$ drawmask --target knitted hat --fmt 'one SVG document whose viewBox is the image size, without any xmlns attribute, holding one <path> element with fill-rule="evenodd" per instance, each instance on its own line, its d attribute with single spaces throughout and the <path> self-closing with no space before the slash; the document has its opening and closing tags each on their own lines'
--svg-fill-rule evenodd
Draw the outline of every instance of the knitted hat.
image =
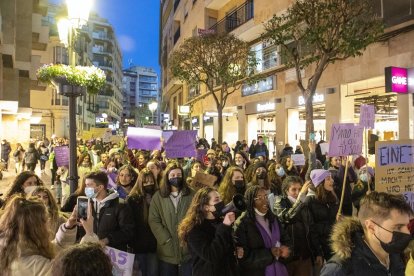
<svg viewBox="0 0 414 276">
<path fill-rule="evenodd" d="M 311 171 L 310 176 L 311 179 L 314 186 L 316 187 L 320 185 L 325 179 L 327 177 L 331 175 L 331 173 L 327 170 L 319 169 L 315 169 Z"/>
<path fill-rule="evenodd" d="M 363 156 L 359 156 L 359 157 L 355 159 L 354 164 L 356 169 L 358 170 L 363 167 L 366 163 L 366 161 L 364 157 Z"/>
</svg>

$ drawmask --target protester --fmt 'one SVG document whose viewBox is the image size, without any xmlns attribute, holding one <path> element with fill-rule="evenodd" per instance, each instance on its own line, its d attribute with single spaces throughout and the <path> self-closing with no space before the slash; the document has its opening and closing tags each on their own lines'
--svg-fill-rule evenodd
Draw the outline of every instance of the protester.
<svg viewBox="0 0 414 276">
<path fill-rule="evenodd" d="M 219 187 L 218 191 L 222 200 L 225 205 L 232 201 L 234 195 L 239 194 L 244 195 L 246 188 L 246 184 L 244 178 L 243 170 L 235 166 L 231 166 L 227 171 Z"/>
<path fill-rule="evenodd" d="M 410 218 L 413 214 L 411 207 L 406 202 L 402 196 L 383 193 L 373 191 L 361 200 L 360 209 L 357 218 L 345 218 L 336 224 L 333 230 L 331 241 L 332 241 L 332 249 L 336 254 L 324 267 L 321 272 L 321 276 L 354 275 L 372 276 L 385 275 L 401 276 L 410 274 L 404 274 L 405 267 L 401 254 L 413 238 L 410 234 L 407 226 Z"/>
<path fill-rule="evenodd" d="M 42 141 L 39 143 L 38 150 L 40 165 L 41 173 L 44 174 L 45 172 L 45 165 L 47 160 L 48 162 L 49 158 L 49 150 L 45 145 L 43 141 Z"/>
<path fill-rule="evenodd" d="M 239 167 L 243 170 L 245 170 L 250 164 L 249 160 L 246 153 L 245 153 L 241 151 L 235 153 L 234 164 Z"/>
<path fill-rule="evenodd" d="M 160 185 L 160 190 L 154 194 L 150 207 L 148 220 L 152 231 L 157 240 L 157 253 L 160 260 L 159 270 L 161 276 L 175 276 L 179 274 L 184 276 L 188 276 L 192 274 L 191 260 L 187 250 L 179 245 L 177 230 L 179 224 L 185 216 L 195 192 L 188 187 L 183 179 L 183 170 L 176 162 L 172 162 L 167 166 Z"/>
<path fill-rule="evenodd" d="M 5 205 L 14 195 L 19 194 L 25 196 L 28 194 L 38 186 L 43 186 L 43 182 L 42 181 L 37 175 L 30 171 L 26 171 L 17 175 L 14 180 L 9 190 L 6 194 L 5 199 Z"/>
<path fill-rule="evenodd" d="M 158 184 L 160 184 L 162 177 L 162 171 L 163 171 L 161 162 L 157 159 L 151 159 L 147 164 L 146 166 L 153 174 Z"/>
<path fill-rule="evenodd" d="M 64 250 L 59 253 L 52 263 L 51 276 L 89 276 L 93 275 L 106 276 L 112 276 L 113 266 L 110 258 L 99 244 L 95 243 L 84 243 L 70 247 Z"/>
<path fill-rule="evenodd" d="M 374 191 L 375 189 L 375 180 L 374 169 L 370 167 L 363 166 L 363 167 L 359 169 L 358 175 L 358 179 L 357 183 L 353 186 L 351 194 L 352 202 L 354 207 L 359 211 L 361 198 L 362 199 L 369 191 Z M 369 189 L 368 186 L 368 182 L 369 184 Z"/>
<path fill-rule="evenodd" d="M 337 220 L 338 206 L 338 199 L 334 191 L 333 180 L 329 171 L 320 169 L 316 169 L 311 171 L 310 177 L 315 188 L 315 195 L 311 195 L 309 198 L 308 205 L 313 223 L 310 227 L 310 231 L 314 234 L 315 238 L 311 239 L 312 245 L 316 255 L 315 264 L 318 269 L 323 265 L 323 260 L 329 260 L 333 254 L 329 245 L 329 238 L 333 226 Z"/>
<path fill-rule="evenodd" d="M 83 154 L 85 155 L 81 155 L 78 162 L 78 175 L 79 177 L 83 177 L 84 176 L 92 171 L 92 164 L 90 156 L 87 154 Z"/>
<path fill-rule="evenodd" d="M 180 224 L 178 228 L 178 233 L 181 244 L 183 247 L 187 246 L 192 257 L 192 276 L 198 276 L 212 275 L 217 276 L 229 276 L 236 275 L 236 260 L 234 254 L 235 250 L 232 235 L 232 224 L 235 219 L 235 214 L 232 212 L 227 213 L 222 221 L 221 209 L 224 207 L 224 203 L 220 200 L 220 195 L 214 188 L 204 187 L 197 191 L 193 199 L 185 217 Z"/>
<path fill-rule="evenodd" d="M 266 190 L 259 186 L 255 185 L 247 189 L 245 194 L 247 205 L 247 210 L 238 218 L 235 228 L 235 233 L 237 242 L 236 246 L 243 248 L 243 256 L 239 261 L 241 276 L 262 275 L 269 276 L 273 275 L 282 276 L 288 276 L 287 269 L 281 261 L 289 256 L 289 238 L 286 232 L 284 232 L 276 216 L 274 216 L 268 204 Z"/>
<path fill-rule="evenodd" d="M 271 191 L 276 195 L 281 195 L 282 193 L 282 185 L 283 181 L 286 177 L 286 175 L 284 169 L 280 163 L 274 162 L 268 167 L 268 177 L 271 184 Z"/>
<path fill-rule="evenodd" d="M 290 276 L 312 276 L 312 258 L 311 239 L 314 238 L 313 234 L 310 230 L 310 226 L 312 222 L 308 207 L 306 203 L 308 188 L 311 183 L 307 181 L 302 187 L 302 181 L 300 177 L 294 176 L 288 176 L 283 182 L 282 190 L 284 195 L 277 196 L 274 207 L 274 212 L 284 226 L 284 230 L 288 233 L 292 241 L 292 250 L 291 255 L 287 263 L 287 269 Z"/>
<path fill-rule="evenodd" d="M 5 164 L 5 169 L 6 171 L 8 170 L 9 156 L 10 158 L 11 148 L 10 144 L 6 139 L 2 139 L 1 146 L 1 159 L 0 161 L 3 161 Z"/>
<path fill-rule="evenodd" d="M 35 144 L 33 143 L 29 143 L 29 145 L 24 157 L 24 162 L 28 171 L 30 171 L 34 172 L 35 169 L 38 161 L 39 160 L 39 156 L 38 152 L 35 148 Z"/>
<path fill-rule="evenodd" d="M 125 165 L 120 168 L 116 177 L 116 191 L 118 192 L 119 196 L 121 199 L 125 199 L 131 191 L 133 188 L 137 180 L 138 175 L 132 166 L 128 165 Z"/>
<path fill-rule="evenodd" d="M 282 157 L 280 162 L 287 176 L 299 176 L 299 172 L 298 172 L 293 160 L 292 159 L 290 155 L 288 156 L 286 156 Z"/>
<path fill-rule="evenodd" d="M 108 186 L 108 179 L 105 173 L 101 171 L 97 172 L 92 172 L 86 175 L 85 176 L 85 193 L 88 198 L 92 198 L 93 202 L 93 216 L 98 223 L 95 224 L 93 229 L 99 238 L 101 244 L 110 246 L 120 250 L 126 251 L 128 243 L 132 240 L 134 227 L 129 207 L 120 200 L 117 193 L 112 191 L 107 190 Z"/>
<path fill-rule="evenodd" d="M 130 245 L 132 247 L 133 251 L 136 256 L 136 260 L 139 264 L 139 268 L 143 276 L 158 276 L 158 258 L 156 254 L 157 242 L 155 237 L 151 230 L 148 222 L 149 210 L 152 198 L 155 192 L 159 190 L 158 184 L 155 179 L 153 173 L 148 168 L 144 168 L 139 175 L 136 183 L 129 194 L 127 199 L 127 203 L 132 211 L 132 217 L 135 227 L 133 240 Z"/>
<path fill-rule="evenodd" d="M 17 143 L 16 145 L 16 149 L 13 154 L 14 159 L 15 163 L 15 170 L 16 174 L 17 174 L 21 173 L 24 169 L 24 155 L 25 151 L 23 147 L 20 143 Z"/>
<path fill-rule="evenodd" d="M 256 143 L 257 143 L 255 139 L 253 139 L 249 148 L 249 151 L 248 152 L 250 156 L 250 160 L 253 160 L 251 159 L 255 158 L 255 149 Z"/>
<path fill-rule="evenodd" d="M 269 159 L 269 152 L 267 147 L 263 140 L 263 138 L 262 136 L 258 136 L 258 141 L 256 145 L 254 147 L 254 157 L 257 157 L 261 156 L 266 159 L 264 161 L 270 160 Z"/>
</svg>

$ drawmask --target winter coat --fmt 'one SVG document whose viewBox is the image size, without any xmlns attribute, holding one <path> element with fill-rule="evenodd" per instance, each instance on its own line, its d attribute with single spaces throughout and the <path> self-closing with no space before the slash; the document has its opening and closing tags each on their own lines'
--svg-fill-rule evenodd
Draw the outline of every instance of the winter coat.
<svg viewBox="0 0 414 276">
<path fill-rule="evenodd" d="M 21 149 L 22 150 L 16 149 L 13 154 L 14 159 L 16 163 L 19 163 L 23 161 L 24 160 L 24 156 L 25 150 Z"/>
<path fill-rule="evenodd" d="M 282 151 L 280 155 L 280 158 L 294 154 L 293 147 L 289 146 L 287 147 L 285 147 Z"/>
<path fill-rule="evenodd" d="M 221 222 L 214 220 L 205 220 L 201 224 L 197 225 L 188 233 L 187 242 L 187 246 L 192 257 L 193 272 L 193 276 L 203 276 L 207 275 L 220 276 L 232 276 L 236 275 L 236 261 L 234 253 L 235 249 L 233 244 L 232 231 L 231 226 L 226 226 Z"/>
<path fill-rule="evenodd" d="M 350 166 L 348 169 L 347 178 L 345 186 L 344 199 L 343 204 L 342 213 L 347 216 L 352 216 L 352 209 L 351 186 L 350 182 L 354 182 L 358 179 L 354 171 Z M 330 167 L 329 170 L 334 181 L 334 189 L 336 194 L 338 198 L 341 198 L 343 183 L 345 171 L 345 167 L 344 166 L 340 166 L 338 170 L 334 167 Z"/>
<path fill-rule="evenodd" d="M 49 149 L 46 147 L 39 147 L 38 151 L 39 155 L 39 159 L 45 161 L 47 161 L 49 158 Z"/>
<path fill-rule="evenodd" d="M 37 164 L 38 160 L 39 160 L 39 156 L 38 152 L 35 148 L 31 148 L 29 147 L 25 153 L 25 155 L 24 160 L 25 164 Z"/>
<path fill-rule="evenodd" d="M 310 227 L 313 223 L 312 217 L 306 202 L 309 197 L 305 197 L 304 203 L 299 197 L 295 203 L 291 202 L 286 195 L 281 196 L 277 196 L 274 206 L 274 212 L 284 227 L 284 230 L 288 233 L 291 240 L 292 248 L 289 260 L 294 261 L 300 258 L 305 259 L 312 256 L 311 245 L 311 238 L 315 237 L 310 231 Z"/>
<path fill-rule="evenodd" d="M 321 272 L 320 276 L 343 276 L 347 275 L 360 276 L 404 276 L 405 266 L 400 254 L 389 254 L 390 263 L 389 271 L 382 265 L 363 239 L 363 231 L 362 226 L 358 220 L 351 218 L 344 218 L 342 221 L 335 225 L 332 235 L 332 250 L 336 253 L 333 258 L 326 263 Z M 409 276 L 413 274 L 405 274 Z"/>
<path fill-rule="evenodd" d="M 261 144 L 257 143 L 254 148 L 254 157 L 262 156 L 266 157 L 266 160 L 269 160 L 269 152 L 267 147 L 265 143 L 264 143 Z"/>
<path fill-rule="evenodd" d="M 337 213 L 339 207 L 337 203 L 333 203 L 325 204 L 317 200 L 315 196 L 308 196 L 307 198 L 309 210 L 312 217 L 313 222 L 310 226 L 310 230 L 312 234 L 311 241 L 311 245 L 313 250 L 317 256 L 323 256 L 327 261 L 333 254 L 329 245 L 329 239 L 332 229 L 332 228 L 336 221 L 336 217 Z"/>
<path fill-rule="evenodd" d="M 358 180 L 358 181 L 353 187 L 351 194 L 352 202 L 354 206 L 358 211 L 360 207 L 360 202 L 363 197 L 365 196 L 368 191 L 368 184 L 369 183 Z M 371 179 L 370 184 L 370 190 L 373 191 L 375 190 L 375 184 L 373 181 L 373 179 Z"/>
<path fill-rule="evenodd" d="M 156 239 L 149 226 L 148 221 L 144 221 L 144 204 L 147 204 L 143 201 L 147 200 L 142 196 L 133 196 L 127 198 L 127 203 L 132 211 L 132 218 L 134 222 L 134 237 L 133 241 L 131 245 L 135 253 L 141 254 L 148 253 L 155 253 L 156 251 L 157 243 Z M 147 208 L 147 212 L 149 211 Z"/>
<path fill-rule="evenodd" d="M 266 248 L 261 234 L 254 220 L 249 217 L 245 211 L 237 220 L 235 226 L 236 246 L 243 246 L 244 254 L 243 258 L 239 260 L 240 270 L 240 275 L 251 276 L 253 275 L 258 276 L 264 276 L 265 274 L 266 267 L 274 262 L 274 257 L 270 249 Z M 283 230 L 283 228 L 277 218 L 275 217 L 279 224 L 280 240 L 281 245 L 290 246 L 290 239 L 288 233 Z"/>
<path fill-rule="evenodd" d="M 1 159 L 7 161 L 9 160 L 9 156 L 11 151 L 11 147 L 9 143 L 7 142 L 3 144 L 2 142 L 1 147 Z"/>
<path fill-rule="evenodd" d="M 94 232 L 98 235 L 99 239 L 107 238 L 109 242 L 107 246 L 113 247 L 120 250 L 127 251 L 127 245 L 132 242 L 134 225 L 132 219 L 131 211 L 125 203 L 119 199 L 117 193 L 109 193 L 106 198 L 99 202 L 94 197 L 93 201 L 94 209 L 93 207 L 94 225 Z"/>
<path fill-rule="evenodd" d="M 152 231 L 157 240 L 157 254 L 160 260 L 172 264 L 177 264 L 184 263 L 190 260 L 190 256 L 186 248 L 182 248 L 179 242 L 177 229 L 179 224 L 185 216 L 194 195 L 194 191 L 191 190 L 188 195 L 182 195 L 176 210 L 169 196 L 167 197 L 162 197 L 158 191 L 154 194 L 150 205 L 148 221 Z"/>
</svg>

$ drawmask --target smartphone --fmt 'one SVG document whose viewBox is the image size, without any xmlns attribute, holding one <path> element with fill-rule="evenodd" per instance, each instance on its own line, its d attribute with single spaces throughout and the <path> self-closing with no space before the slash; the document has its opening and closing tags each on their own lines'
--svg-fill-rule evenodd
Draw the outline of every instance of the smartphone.
<svg viewBox="0 0 414 276">
<path fill-rule="evenodd" d="M 77 201 L 77 205 L 78 211 L 77 216 L 78 220 L 81 218 L 85 220 L 87 218 L 88 202 L 88 198 L 85 196 L 78 196 Z"/>
</svg>

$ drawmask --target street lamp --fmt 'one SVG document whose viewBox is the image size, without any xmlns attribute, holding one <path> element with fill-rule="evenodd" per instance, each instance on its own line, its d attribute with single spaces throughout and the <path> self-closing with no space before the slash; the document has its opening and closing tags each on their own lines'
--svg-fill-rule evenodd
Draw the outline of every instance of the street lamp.
<svg viewBox="0 0 414 276">
<path fill-rule="evenodd" d="M 150 110 L 152 115 L 151 118 L 152 123 L 155 124 L 153 121 L 154 121 L 154 115 L 153 115 L 155 110 L 157 110 L 158 104 L 157 102 L 152 102 L 152 103 L 148 105 L 149 109 Z"/>
<path fill-rule="evenodd" d="M 93 3 L 93 0 L 66 0 L 68 12 L 68 17 L 60 20 L 57 25 L 58 25 L 59 37 L 62 43 L 68 48 L 69 62 L 69 66 L 76 66 L 74 45 L 76 41 L 76 33 L 86 24 L 89 17 L 89 13 Z M 86 89 L 77 89 L 73 86 L 67 85 L 60 87 L 65 89 L 60 89 L 59 94 L 69 97 L 69 175 L 67 179 L 70 186 L 70 194 L 74 193 L 77 188 L 78 182 L 77 162 L 76 139 L 76 101 L 77 97 L 83 95 Z"/>
</svg>

